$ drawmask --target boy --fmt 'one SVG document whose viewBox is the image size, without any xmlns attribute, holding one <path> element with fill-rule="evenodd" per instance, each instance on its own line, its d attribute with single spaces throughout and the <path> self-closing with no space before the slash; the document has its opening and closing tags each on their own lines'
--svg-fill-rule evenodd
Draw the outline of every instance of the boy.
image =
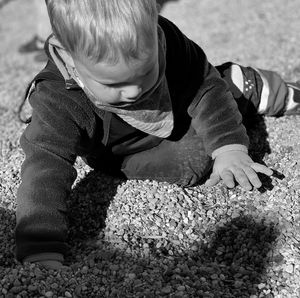
<svg viewBox="0 0 300 298">
<path fill-rule="evenodd" d="M 234 187 L 235 181 L 248 190 L 262 186 L 256 172 L 271 176 L 272 172 L 268 167 L 254 162 L 248 155 L 248 138 L 241 118 L 257 112 L 268 115 L 299 114 L 299 89 L 283 82 L 279 76 L 271 72 L 242 67 L 232 63 L 228 63 L 215 68 L 207 60 L 201 48 L 183 35 L 175 25 L 163 17 L 158 17 L 155 0 L 46 0 L 54 35 L 49 38 L 45 48 L 50 59 L 45 69 L 35 77 L 28 94 L 33 111 L 31 121 L 21 138 L 21 145 L 26 154 L 22 169 L 22 181 L 17 196 L 16 256 L 19 261 L 38 262 L 50 268 L 61 268 L 67 248 L 66 239 L 67 231 L 65 200 L 77 175 L 73 165 L 77 156 L 81 156 L 91 167 L 101 170 L 121 171 L 127 178 L 152 179 L 188 186 L 195 184 L 204 178 L 212 168 L 212 173 L 206 182 L 208 186 L 216 185 L 221 179 L 229 188 Z"/>
</svg>

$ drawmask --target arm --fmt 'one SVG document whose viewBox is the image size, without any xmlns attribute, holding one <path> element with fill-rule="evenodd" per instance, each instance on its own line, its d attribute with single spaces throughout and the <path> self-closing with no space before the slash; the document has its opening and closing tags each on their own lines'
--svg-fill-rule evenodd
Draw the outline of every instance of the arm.
<svg viewBox="0 0 300 298">
<path fill-rule="evenodd" d="M 215 151 L 220 150 L 221 147 L 234 144 L 242 145 L 246 149 L 248 148 L 249 140 L 245 128 L 242 123 L 242 117 L 238 109 L 237 104 L 228 88 L 227 84 L 220 76 L 216 69 L 206 60 L 203 66 L 204 70 L 203 81 L 199 89 L 197 94 L 187 110 L 192 119 L 192 125 L 198 134 L 203 138 L 206 150 L 211 157 Z"/>
<path fill-rule="evenodd" d="M 165 18 L 159 17 L 159 23 L 165 34 L 167 44 L 166 61 L 166 75 L 170 93 L 173 102 L 176 102 L 175 106 L 180 112 L 187 109 L 189 116 L 192 120 L 191 124 L 199 135 L 203 138 L 207 153 L 211 156 L 213 151 L 223 146 L 231 144 L 240 144 L 247 147 L 249 141 L 236 103 L 226 83 L 221 77 L 219 73 L 208 61 L 204 52 L 198 45 L 188 38 L 171 22 Z"/>
<path fill-rule="evenodd" d="M 61 260 L 61 256 L 66 254 L 68 248 L 66 243 L 67 231 L 66 209 L 65 200 L 71 191 L 71 187 L 76 177 L 76 172 L 73 166 L 80 144 L 81 138 L 80 123 L 74 121 L 74 113 L 79 111 L 79 107 L 63 94 L 58 92 L 55 85 L 40 83 L 29 99 L 33 110 L 32 121 L 27 127 L 21 138 L 20 142 L 26 156 L 22 168 L 21 174 L 22 182 L 17 193 L 17 222 L 15 231 L 16 243 L 16 258 L 21 261 L 28 256 L 52 252 L 57 260 Z"/>
<path fill-rule="evenodd" d="M 261 182 L 258 177 L 257 172 L 270 176 L 273 172 L 268 167 L 254 162 L 248 155 L 248 146 L 249 140 L 242 122 L 242 117 L 238 110 L 237 105 L 225 82 L 220 78 L 216 70 L 207 62 L 207 75 L 199 91 L 198 95 L 189 108 L 189 112 L 192 117 L 192 124 L 199 135 L 203 137 L 207 152 L 211 155 L 214 160 L 214 164 L 212 173 L 206 183 L 207 186 L 213 186 L 222 180 L 228 188 L 234 188 L 236 180 L 245 190 L 251 190 L 253 185 L 256 189 L 262 186 Z"/>
<path fill-rule="evenodd" d="M 238 110 L 237 105 L 232 95 L 228 90 L 226 83 L 222 81 L 214 68 L 208 63 L 207 69 L 209 70 L 199 91 L 198 95 L 190 107 L 189 111 L 192 117 L 192 124 L 199 135 L 203 137 L 207 152 L 215 160 L 212 173 L 209 179 L 206 183 L 207 186 L 212 186 L 216 184 L 222 179 L 227 187 L 231 188 L 235 186 L 234 179 L 245 189 L 250 190 L 254 187 L 258 189 L 262 185 L 257 175 L 258 172 L 271 176 L 273 171 L 263 165 L 254 162 L 248 155 L 248 139 L 245 128 L 242 124 L 242 117 Z"/>
<path fill-rule="evenodd" d="M 252 189 L 251 184 L 256 187 L 260 187 L 261 183 L 258 178 L 256 172 L 261 172 L 267 175 L 271 175 L 272 171 L 266 167 L 259 164 L 254 163 L 248 155 L 248 148 L 249 140 L 245 128 L 242 123 L 242 117 L 239 111 L 236 103 L 226 83 L 221 77 L 218 71 L 208 62 L 205 54 L 201 48 L 195 43 L 186 37 L 174 24 L 166 19 L 161 17 L 160 24 L 165 33 L 167 42 L 167 68 L 166 73 L 170 89 L 170 93 L 173 99 L 177 97 L 183 101 L 188 101 L 188 113 L 191 118 L 191 124 L 199 136 L 203 139 L 206 152 L 215 160 L 212 175 L 206 184 L 211 186 L 216 184 L 222 179 L 228 187 L 233 187 L 234 183 L 233 176 L 245 189 Z M 188 100 L 192 97 L 192 101 Z"/>
</svg>

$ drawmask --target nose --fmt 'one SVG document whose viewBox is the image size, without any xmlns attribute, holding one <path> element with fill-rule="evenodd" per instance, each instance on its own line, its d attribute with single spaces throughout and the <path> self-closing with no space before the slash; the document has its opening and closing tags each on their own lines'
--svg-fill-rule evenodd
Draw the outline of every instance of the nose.
<svg viewBox="0 0 300 298">
<path fill-rule="evenodd" d="M 133 86 L 126 86 L 121 92 L 122 98 L 127 99 L 134 99 L 138 97 L 141 93 L 142 92 L 142 88 L 141 87 L 136 85 L 131 85 Z"/>
</svg>

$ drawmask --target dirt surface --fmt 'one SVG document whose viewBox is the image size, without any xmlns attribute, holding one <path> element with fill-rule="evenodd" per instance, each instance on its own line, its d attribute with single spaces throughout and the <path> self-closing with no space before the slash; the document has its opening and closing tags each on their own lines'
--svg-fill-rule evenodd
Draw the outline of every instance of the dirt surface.
<svg viewBox="0 0 300 298">
<path fill-rule="evenodd" d="M 300 116 L 263 119 L 250 134 L 252 142 L 252 153 L 278 172 L 278 177 L 264 182 L 266 190 L 249 192 L 240 189 L 228 190 L 220 185 L 211 189 L 199 186 L 186 190 L 167 184 L 148 181 L 123 181 L 94 173 L 79 161 L 75 164 L 79 175 L 68 205 L 70 209 L 71 250 L 68 260 L 70 270 L 64 273 L 48 272 L 37 266 L 23 266 L 14 260 L 13 250 L 14 246 L 13 231 L 15 223 L 16 193 L 20 180 L 20 167 L 24 157 L 18 143 L 25 126 L 17 120 L 16 111 L 28 82 L 45 64 L 34 62 L 34 54 L 19 54 L 18 48 L 31 38 L 36 29 L 35 14 L 28 0 L 0 1 L 0 243 L 0 297 L 235 297 L 300 297 L 300 211 L 299 207 L 300 181 L 299 159 L 300 153 Z M 162 14 L 177 24 L 185 34 L 200 44 L 213 64 L 229 61 L 278 71 L 287 81 L 300 80 L 300 0 L 226 0 L 175 0 L 162 2 Z M 183 225 L 171 226 L 176 213 Z M 152 207 L 151 218 L 146 216 L 148 206 Z M 193 231 L 189 229 L 190 224 L 194 227 Z"/>
</svg>

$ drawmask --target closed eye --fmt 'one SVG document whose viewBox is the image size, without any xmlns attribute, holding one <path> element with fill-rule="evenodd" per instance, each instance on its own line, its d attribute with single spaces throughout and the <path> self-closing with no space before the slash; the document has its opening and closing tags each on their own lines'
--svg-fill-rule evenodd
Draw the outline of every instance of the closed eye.
<svg viewBox="0 0 300 298">
<path fill-rule="evenodd" d="M 120 88 L 128 85 L 132 83 L 133 82 L 127 82 L 111 83 L 102 83 L 98 81 L 95 81 L 99 83 L 100 83 L 105 86 L 107 87 L 114 88 Z M 141 78 L 145 78 L 146 77 L 152 73 L 155 67 L 152 67 L 151 69 L 141 76 Z"/>
</svg>

